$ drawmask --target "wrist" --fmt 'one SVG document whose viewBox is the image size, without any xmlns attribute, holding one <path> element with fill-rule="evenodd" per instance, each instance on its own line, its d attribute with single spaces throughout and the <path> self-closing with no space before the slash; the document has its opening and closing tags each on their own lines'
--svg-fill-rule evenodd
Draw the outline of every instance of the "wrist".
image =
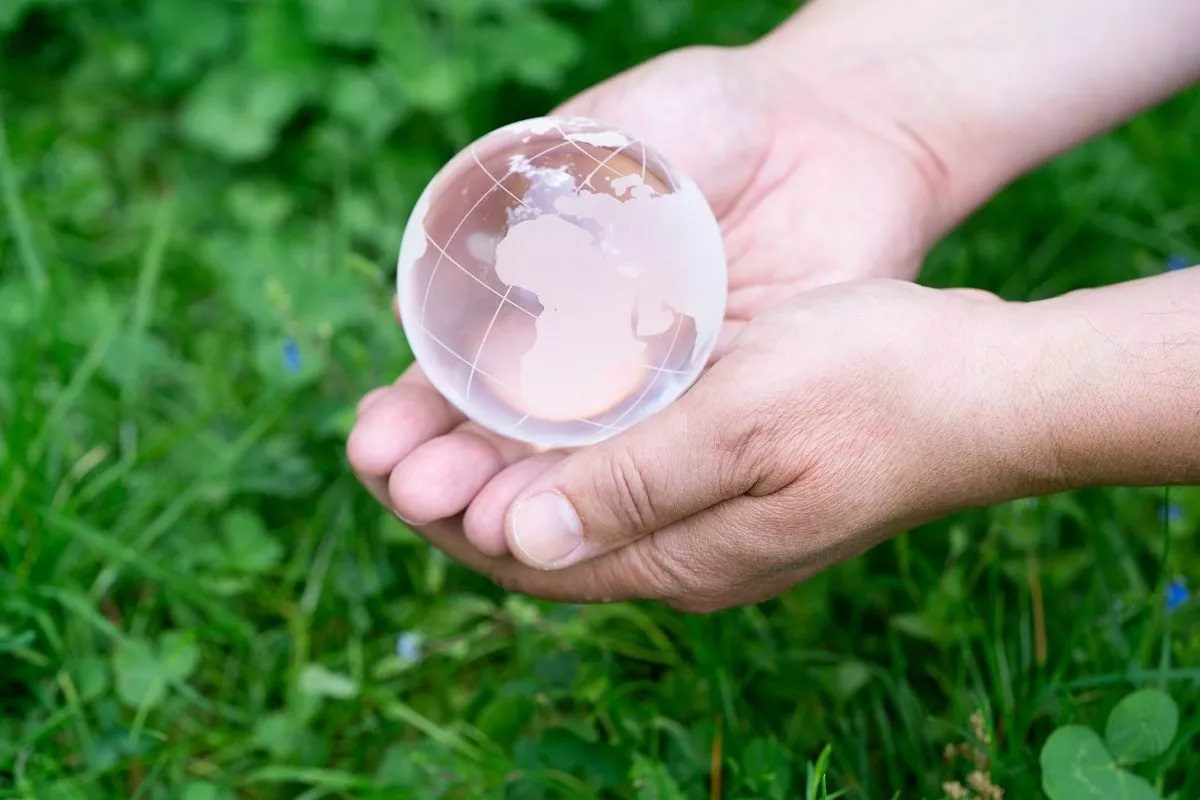
<svg viewBox="0 0 1200 800">
<path fill-rule="evenodd" d="M 917 519 L 932 518 L 956 509 L 980 506 L 1072 488 L 1079 478 L 1062 438 L 1066 434 L 1067 404 L 1052 401 L 1060 390 L 1051 387 L 1046 375 L 1059 374 L 1069 359 L 1056 328 L 1060 323 L 1055 312 L 1041 304 L 978 300 L 951 292 L 937 291 L 940 300 L 918 352 L 903 360 L 888 356 L 883 362 L 899 365 L 909 401 L 900 413 L 915 425 L 902 449 L 916 482 L 906 490 L 924 509 Z"/>
<path fill-rule="evenodd" d="M 979 338 L 972 346 L 984 356 L 983 380 L 979 390 L 993 398 L 994 424 L 986 449 L 998 476 L 998 490 L 989 502 L 1039 495 L 1078 487 L 1080 478 L 1066 438 L 1070 433 L 1070 403 L 1066 398 L 1065 377 L 1073 368 L 1073 344 L 1057 309 L 1045 302 L 1030 303 L 1006 302 L 998 309 L 992 325 L 979 327 Z"/>
<path fill-rule="evenodd" d="M 1200 269 L 1191 269 L 1098 289 L 1081 290 L 1041 302 L 1007 305 L 1003 327 L 992 333 L 994 357 L 989 358 L 994 383 L 988 390 L 1003 398 L 995 450 L 1011 497 L 1100 485 L 1151 485 L 1200 482 L 1200 337 L 1196 321 L 1200 316 Z"/>
<path fill-rule="evenodd" d="M 1178 0 L 1148 0 L 1142 5 L 1119 0 L 1070 0 L 1066 2 L 985 4 L 947 0 L 918 0 L 913 5 L 877 0 L 815 0 L 755 46 L 794 84 L 818 93 L 848 113 L 871 123 L 910 154 L 934 187 L 943 233 L 1014 178 L 1045 160 L 1118 123 L 1200 78 L 1200 48 L 1195 48 L 1193 31 L 1200 25 L 1200 4 Z"/>
<path fill-rule="evenodd" d="M 1030 410 L 1022 436 L 1037 442 L 1040 473 L 1032 488 L 1042 491 L 1100 485 L 1149 485 L 1200 482 L 1200 348 L 1195 320 L 1200 312 L 1200 271 L 1191 270 L 1099 289 L 1076 291 L 1051 300 L 1028 304 L 1022 310 L 1027 318 L 1022 386 L 1037 402 Z"/>
<path fill-rule="evenodd" d="M 919 136 L 897 124 L 866 86 L 854 93 L 847 84 L 837 86 L 797 74 L 796 65 L 788 63 L 785 45 L 770 37 L 734 50 L 738 67 L 762 93 L 762 105 L 768 109 L 768 142 L 756 185 L 747 188 L 746 197 L 784 187 L 792 199 L 798 235 L 805 237 L 805 259 L 816 266 L 823 284 L 882 278 L 914 280 L 930 248 L 950 230 L 945 204 L 948 177 L 933 152 L 920 144 Z M 834 241 L 835 233 L 853 232 Z"/>
<path fill-rule="evenodd" d="M 1027 361 L 1036 357 L 1037 334 L 1030 329 L 1027 306 L 957 292 L 912 286 L 904 297 L 919 301 L 907 309 L 900 304 L 888 314 L 890 337 L 875 336 L 868 365 L 861 373 L 882 392 L 863 405 L 871 412 L 854 426 L 857 437 L 878 438 L 886 454 L 871 461 L 881 471 L 864 482 L 881 490 L 873 496 L 881 502 L 863 504 L 864 519 L 854 520 L 857 527 L 890 531 L 901 530 L 964 508 L 977 507 L 1056 489 L 1057 476 L 1044 443 L 1030 433 L 1030 419 L 1038 413 L 1038 401 L 1026 389 Z"/>
<path fill-rule="evenodd" d="M 870 37 L 862 39 L 844 21 L 817 2 L 746 49 L 751 58 L 762 62 L 764 70 L 773 75 L 784 125 L 804 125 L 810 118 L 810 108 L 814 105 L 874 138 L 898 159 L 922 185 L 921 217 L 927 221 L 927 247 L 951 230 L 975 205 L 965 197 L 962 167 L 948 158 L 952 148 L 943 131 L 955 129 L 953 105 L 938 97 L 936 76 L 930 74 L 930 65 L 910 56 L 897 44 L 882 46 Z M 786 120 L 789 108 L 805 112 L 799 119 Z M 797 96 L 807 100 L 798 104 Z"/>
<path fill-rule="evenodd" d="M 1041 311 L 1031 304 L 955 298 L 955 313 L 946 317 L 954 322 L 929 347 L 922 370 L 939 363 L 952 402 L 944 405 L 945 410 L 937 418 L 942 421 L 945 445 L 938 449 L 943 472 L 957 476 L 962 482 L 952 507 L 980 506 L 1065 489 L 1057 444 L 1049 437 L 1053 429 L 1043 423 L 1048 413 L 1037 382 L 1045 364 L 1053 359 L 1046 351 Z"/>
</svg>

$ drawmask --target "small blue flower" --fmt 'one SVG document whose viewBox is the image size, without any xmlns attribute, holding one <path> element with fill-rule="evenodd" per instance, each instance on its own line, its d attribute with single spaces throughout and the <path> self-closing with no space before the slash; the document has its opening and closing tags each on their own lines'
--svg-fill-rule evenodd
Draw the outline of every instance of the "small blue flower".
<svg viewBox="0 0 1200 800">
<path fill-rule="evenodd" d="M 1192 260 L 1181 254 L 1175 254 L 1168 258 L 1164 265 L 1164 271 L 1177 271 L 1188 267 L 1192 265 Z"/>
<path fill-rule="evenodd" d="M 1165 608 L 1168 613 L 1173 613 L 1190 599 L 1190 592 L 1182 578 L 1178 578 L 1168 585 L 1165 595 Z"/>
<path fill-rule="evenodd" d="M 405 662 L 414 663 L 419 661 L 423 658 L 424 638 L 420 633 L 413 631 L 405 631 L 398 636 L 396 644 L 396 655 Z"/>
<path fill-rule="evenodd" d="M 1176 523 L 1181 522 L 1184 518 L 1184 512 L 1182 507 L 1177 504 L 1172 503 L 1158 507 L 1158 517 L 1160 522 L 1169 523 Z"/>
<path fill-rule="evenodd" d="M 301 367 L 301 357 L 298 344 L 294 338 L 289 337 L 284 340 L 283 347 L 283 361 L 285 369 L 290 372 L 294 373 L 299 371 Z"/>
</svg>

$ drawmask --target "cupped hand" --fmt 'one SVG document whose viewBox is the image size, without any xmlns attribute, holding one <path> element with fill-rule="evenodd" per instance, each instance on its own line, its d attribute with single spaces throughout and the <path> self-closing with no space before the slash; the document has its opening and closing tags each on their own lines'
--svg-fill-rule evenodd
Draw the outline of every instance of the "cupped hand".
<svg viewBox="0 0 1200 800">
<path fill-rule="evenodd" d="M 755 47 L 737 49 L 695 48 L 668 54 L 589 90 L 556 112 L 590 116 L 625 128 L 651 143 L 696 180 L 719 218 L 728 256 L 730 281 L 727 317 L 717 356 L 748 322 L 795 293 L 824 284 L 871 277 L 912 277 L 929 244 L 939 235 L 938 172 L 909 136 L 865 106 L 860 113 L 830 105 Z M 539 454 L 468 422 L 427 383 L 415 365 L 393 384 L 370 392 L 359 404 L 359 418 L 347 444 L 350 463 L 373 495 L 437 544 L 475 565 L 472 557 L 503 558 L 510 552 L 502 523 L 509 501 L 563 454 Z"/>
<path fill-rule="evenodd" d="M 481 553 L 451 521 L 424 527 L 422 533 L 453 556 L 514 590 L 570 601 L 652 598 L 695 612 L 761 600 L 836 561 L 866 550 L 889 534 L 956 509 L 1021 494 L 1037 479 L 1029 467 L 1044 461 L 1020 448 L 1024 392 L 1013 370 L 1026 326 L 1021 306 L 887 279 L 812 289 L 756 317 L 688 394 L 656 416 L 607 441 L 567 454 L 538 455 L 502 472 L 476 496 L 467 511 L 467 529 L 482 527 L 505 540 L 513 556 Z M 402 398 L 432 391 L 407 382 L 387 391 Z M 423 409 L 444 407 L 433 398 Z"/>
</svg>

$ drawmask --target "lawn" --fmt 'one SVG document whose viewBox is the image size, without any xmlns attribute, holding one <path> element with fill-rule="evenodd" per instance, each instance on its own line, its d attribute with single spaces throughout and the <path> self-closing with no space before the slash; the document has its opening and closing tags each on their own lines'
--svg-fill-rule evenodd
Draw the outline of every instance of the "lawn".
<svg viewBox="0 0 1200 800">
<path fill-rule="evenodd" d="M 793 4 L 763 0 L 262 0 L 0 1 L 0 798 L 648 798 L 939 798 L 978 767 L 1012 799 L 1042 797 L 1041 749 L 1056 727 L 1076 722 L 1104 732 L 1110 710 L 1134 689 L 1165 689 L 1180 709 L 1178 732 L 1135 768 L 1163 797 L 1200 798 L 1200 630 L 1200 489 L 1110 488 L 1071 493 L 960 514 L 899 537 L 760 606 L 695 618 L 643 603 L 578 608 L 509 595 L 432 551 L 364 494 L 347 470 L 342 447 L 359 394 L 399 372 L 412 358 L 390 315 L 394 260 L 406 216 L 423 184 L 455 149 L 502 122 L 535 115 L 596 80 L 681 43 L 743 43 L 781 19 Z M 921 280 L 936 285 L 977 285 L 1020 300 L 1158 272 L 1171 260 L 1200 261 L 1200 92 L 1193 91 L 1013 185 L 933 253 Z"/>
</svg>

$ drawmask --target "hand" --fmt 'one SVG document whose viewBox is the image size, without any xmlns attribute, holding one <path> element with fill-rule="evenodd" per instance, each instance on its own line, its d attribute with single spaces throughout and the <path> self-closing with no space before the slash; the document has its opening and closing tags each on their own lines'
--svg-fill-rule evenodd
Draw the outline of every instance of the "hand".
<svg viewBox="0 0 1200 800">
<path fill-rule="evenodd" d="M 651 141 L 694 177 L 719 215 L 730 259 L 730 297 L 725 344 L 751 319 L 749 340 L 763 342 L 773 306 L 796 291 L 836 281 L 873 276 L 911 277 L 929 244 L 995 190 L 1030 166 L 1177 88 L 1200 72 L 1200 51 L 1182 46 L 1199 10 L 1192 4 L 1161 0 L 1161 15 L 1111 1 L 1106 24 L 1089 27 L 1092 36 L 1055 37 L 1095 10 L 1081 3 L 1013 6 L 999 27 L 993 14 L 950 3 L 917 16 L 878 0 L 814 2 L 762 43 L 738 50 L 691 49 L 663 57 L 586 93 L 562 110 L 610 120 Z M 563 456 L 538 454 L 465 423 L 413 368 L 395 384 L 364 397 L 348 447 L 351 463 L 375 496 L 415 523 L 422 534 L 460 559 L 516 588 L 558 597 L 679 596 L 683 582 L 629 562 L 675 528 L 672 524 L 592 561 L 540 578 L 507 556 L 514 520 L 502 523 L 511 501 Z M 1113 438 L 1110 427 L 1083 425 L 1048 440 L 1065 442 L 1047 474 L 1031 475 L 1010 466 L 1007 473 L 962 440 L 966 432 L 987 441 L 994 426 L 985 416 L 957 428 L 932 426 L 950 441 L 944 450 L 921 449 L 929 440 L 898 435 L 900 450 L 875 449 L 896 432 L 888 419 L 869 416 L 857 422 L 876 424 L 838 438 L 868 473 L 892 482 L 862 486 L 866 499 L 832 493 L 834 500 L 849 503 L 842 519 L 814 514 L 828 549 L 758 554 L 776 572 L 750 594 L 757 597 L 844 554 L 861 549 L 906 520 L 1012 492 L 1120 475 L 1138 480 L 1163 477 L 1162 454 L 1150 458 L 1131 445 L 1146 414 L 1126 420 L 1131 435 Z M 911 388 L 914 373 L 942 374 L 941 356 L 956 341 L 943 335 L 914 343 L 925 356 L 899 379 L 886 362 L 877 365 L 891 386 Z M 887 321 L 875 345 L 889 354 L 912 333 Z M 1160 446 L 1173 460 L 1165 478 L 1194 474 L 1191 456 Z M 671 514 L 693 513 L 702 496 L 655 500 Z M 645 432 L 675 420 L 678 442 L 680 410 L 696 406 L 687 401 L 637 429 Z M 723 362 L 687 396 L 710 397 L 707 387 L 735 369 Z M 610 547 L 602 537 L 555 562 L 559 566 Z M 1180 400 L 1168 396 L 1171 414 L 1157 413 L 1163 431 L 1177 432 Z M 1001 339 L 983 341 L 974 361 L 958 358 L 964 368 L 1002 350 Z M 1008 465 L 1048 463 L 1028 454 L 1035 444 L 1007 457 Z M 822 419 L 846 415 L 831 401 L 810 409 Z M 1055 389 L 1036 396 L 1048 407 L 1073 393 Z M 758 485 L 713 509 L 747 505 Z M 709 588 L 710 607 L 739 599 Z M 522 545 L 522 559 L 545 564 L 535 547 Z M 786 530 L 784 516 L 767 516 L 766 530 Z M 1116 416 L 1103 397 L 1089 398 L 1102 404 L 1094 419 Z M 828 330 L 804 328 L 810 340 L 827 341 Z M 1046 432 L 1028 433 L 1009 441 L 1041 442 Z M 1124 320 L 1130 339 L 1144 334 L 1144 318 L 1139 327 Z M 1059 418 L 1085 424 L 1090 418 L 1064 412 Z M 815 460 L 814 439 L 806 432 L 807 458 Z M 925 409 L 938 424 L 944 404 Z M 907 446 L 928 458 L 910 464 Z M 964 388 L 947 381 L 948 401 Z M 1089 57 L 1100 50 L 1109 54 L 1102 64 Z M 789 514 L 807 510 L 802 496 Z M 973 401 L 982 409 L 989 394 L 978 394 Z M 928 481 L 930 464 L 942 472 Z M 699 416 L 692 427 L 711 428 Z M 764 376 L 779 365 L 763 363 Z M 948 452 L 960 461 L 937 460 Z"/>
<path fill-rule="evenodd" d="M 1023 451 L 1015 411 L 1024 403 L 1005 346 L 1019 340 L 1021 307 L 950 291 L 937 291 L 898 281 L 875 281 L 814 289 L 756 317 L 690 392 L 651 420 L 609 440 L 568 455 L 553 454 L 526 461 L 519 478 L 503 473 L 477 496 L 468 513 L 469 524 L 495 526 L 517 558 L 484 556 L 446 523 L 425 528 L 427 537 L 458 559 L 515 590 L 574 602 L 652 597 L 689 611 L 706 611 L 765 598 L 829 564 L 865 550 L 893 532 L 959 508 L 1021 493 L 1038 484 L 1041 455 Z"/>
<path fill-rule="evenodd" d="M 815 90 L 779 64 L 773 52 L 754 46 L 740 49 L 692 48 L 668 54 L 606 82 L 569 101 L 557 113 L 587 115 L 628 129 L 661 150 L 698 183 L 720 221 L 730 266 L 729 319 L 745 322 L 777 300 L 818 285 L 874 277 L 914 278 L 928 248 L 944 233 L 947 222 L 937 201 L 943 178 L 937 158 L 904 127 L 883 116 L 865 96 L 855 107 Z"/>
<path fill-rule="evenodd" d="M 602 84 L 567 104 L 559 113 L 590 115 L 626 128 L 654 144 L 697 181 L 720 219 L 729 258 L 730 294 L 722 347 L 751 319 L 785 297 L 816 285 L 867 277 L 912 277 L 930 243 L 942 232 L 936 203 L 937 173 L 926 153 L 864 101 L 859 109 L 836 107 L 788 76 L 772 58 L 752 47 L 734 50 L 695 48 L 669 54 Z M 465 535 L 482 554 L 499 557 L 508 552 L 501 525 L 502 503 L 559 456 L 531 456 L 530 449 L 469 424 L 436 393 L 414 366 L 394 385 L 375 390 L 360 402 L 359 419 L 348 444 L 349 462 L 375 496 L 441 544 L 462 537 L 463 525 L 456 517 L 466 510 Z M 435 531 L 423 526 L 442 520 Z"/>
</svg>

